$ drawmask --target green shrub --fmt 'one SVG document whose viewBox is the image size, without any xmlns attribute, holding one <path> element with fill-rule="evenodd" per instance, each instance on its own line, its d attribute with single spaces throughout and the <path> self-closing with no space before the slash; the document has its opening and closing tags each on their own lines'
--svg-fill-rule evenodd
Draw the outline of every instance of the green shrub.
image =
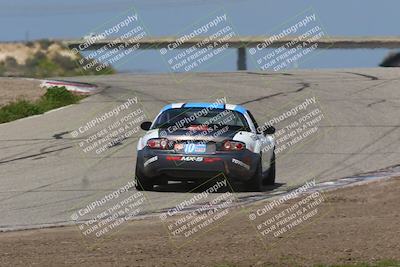
<svg viewBox="0 0 400 267">
<path fill-rule="evenodd" d="M 43 53 L 39 51 L 38 51 L 32 56 L 26 60 L 25 65 L 25 67 L 29 68 L 33 68 L 37 67 L 40 63 L 42 61 L 46 59 L 46 55 Z"/>
<path fill-rule="evenodd" d="M 7 56 L 4 61 L 4 63 L 3 63 L 5 67 L 9 68 L 13 68 L 18 67 L 18 63 L 14 57 Z"/>
<path fill-rule="evenodd" d="M 54 63 L 60 66 L 60 68 L 64 69 L 65 70 L 72 70 L 76 68 L 77 67 L 77 63 L 71 58 L 66 56 L 60 55 L 62 54 L 57 53 L 53 58 Z"/>
<path fill-rule="evenodd" d="M 35 43 L 31 41 L 27 41 L 25 44 L 26 46 L 31 48 L 34 47 Z"/>
<path fill-rule="evenodd" d="M 47 111 L 48 110 L 75 103 L 81 99 L 82 99 L 82 96 L 78 96 L 73 94 L 64 87 L 51 87 L 53 88 L 49 88 L 39 101 L 38 104 L 42 109 Z"/>
<path fill-rule="evenodd" d="M 18 100 L 0 108 L 0 123 L 2 123 L 7 122 L 34 115 L 42 113 L 41 112 L 40 107 L 26 100 Z"/>
<path fill-rule="evenodd" d="M 38 101 L 32 102 L 27 100 L 21 99 L 14 102 L 8 104 L 0 108 L 0 123 L 3 123 L 34 115 L 41 114 L 52 109 L 58 108 L 64 106 L 76 103 L 84 97 L 75 95 L 67 90 L 65 87 L 51 87 L 47 89 L 47 91 Z"/>
<path fill-rule="evenodd" d="M 3 76 L 5 74 L 6 70 L 6 68 L 4 62 L 0 62 L 0 76 Z"/>
<path fill-rule="evenodd" d="M 47 39 L 42 39 L 38 41 L 40 45 L 41 49 L 46 50 L 47 50 L 49 46 L 53 44 L 54 42 Z"/>
</svg>

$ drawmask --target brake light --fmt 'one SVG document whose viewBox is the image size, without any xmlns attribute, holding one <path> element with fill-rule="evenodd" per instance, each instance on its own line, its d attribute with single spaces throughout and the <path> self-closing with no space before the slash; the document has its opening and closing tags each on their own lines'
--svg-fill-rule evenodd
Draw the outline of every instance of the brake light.
<svg viewBox="0 0 400 267">
<path fill-rule="evenodd" d="M 233 151 L 244 150 L 246 146 L 245 145 L 243 142 L 227 140 L 227 141 L 224 142 L 222 146 L 222 149 L 226 151 Z"/>
<path fill-rule="evenodd" d="M 164 138 L 155 138 L 153 139 L 149 139 L 147 142 L 147 146 L 152 149 L 169 149 L 169 143 L 168 139 Z"/>
</svg>

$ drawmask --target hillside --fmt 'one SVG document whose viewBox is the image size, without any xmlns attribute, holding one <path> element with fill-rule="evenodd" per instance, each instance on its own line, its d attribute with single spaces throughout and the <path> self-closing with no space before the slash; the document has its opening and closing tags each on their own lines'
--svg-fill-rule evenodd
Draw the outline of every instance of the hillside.
<svg viewBox="0 0 400 267">
<path fill-rule="evenodd" d="M 33 77 L 38 78 L 56 76 L 70 76 L 89 75 L 110 74 L 115 72 L 112 68 L 108 67 L 100 71 L 95 71 L 95 68 L 84 70 L 77 64 L 77 60 L 83 58 L 81 54 L 75 55 L 67 47 L 63 46 L 60 42 L 56 42 L 47 40 L 40 40 L 40 41 L 21 43 L 16 42 L 10 43 L 0 43 L 0 76 L 13 77 Z"/>
</svg>

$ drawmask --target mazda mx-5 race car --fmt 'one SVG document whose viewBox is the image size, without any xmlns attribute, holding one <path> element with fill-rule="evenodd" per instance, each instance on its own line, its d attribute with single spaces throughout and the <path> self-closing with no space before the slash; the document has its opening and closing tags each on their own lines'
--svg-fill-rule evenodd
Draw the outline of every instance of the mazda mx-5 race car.
<svg viewBox="0 0 400 267">
<path fill-rule="evenodd" d="M 208 103 L 175 103 L 166 106 L 162 109 L 153 122 L 143 122 L 140 127 L 148 132 L 139 139 L 137 147 L 136 178 L 136 189 L 141 190 L 152 190 L 154 185 L 165 184 L 169 181 L 204 181 L 219 175 L 233 182 L 244 182 L 249 190 L 256 191 L 263 191 L 266 186 L 275 184 L 275 141 L 273 135 L 275 129 L 271 126 L 259 127 L 252 114 L 246 109 L 239 105 Z"/>
</svg>

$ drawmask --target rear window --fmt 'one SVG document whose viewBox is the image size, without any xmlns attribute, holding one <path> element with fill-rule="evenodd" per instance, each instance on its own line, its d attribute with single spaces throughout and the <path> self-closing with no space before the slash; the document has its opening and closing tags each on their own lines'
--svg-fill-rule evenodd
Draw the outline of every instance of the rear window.
<svg viewBox="0 0 400 267">
<path fill-rule="evenodd" d="M 219 109 L 195 108 L 178 108 L 176 109 L 170 109 L 163 112 L 158 116 L 153 124 L 152 129 L 161 128 L 166 128 L 171 126 L 175 126 L 178 128 L 186 128 L 190 126 L 197 125 L 209 125 L 224 126 L 228 125 L 231 128 L 245 128 L 247 131 L 249 128 L 248 124 L 243 114 L 233 110 Z"/>
</svg>

